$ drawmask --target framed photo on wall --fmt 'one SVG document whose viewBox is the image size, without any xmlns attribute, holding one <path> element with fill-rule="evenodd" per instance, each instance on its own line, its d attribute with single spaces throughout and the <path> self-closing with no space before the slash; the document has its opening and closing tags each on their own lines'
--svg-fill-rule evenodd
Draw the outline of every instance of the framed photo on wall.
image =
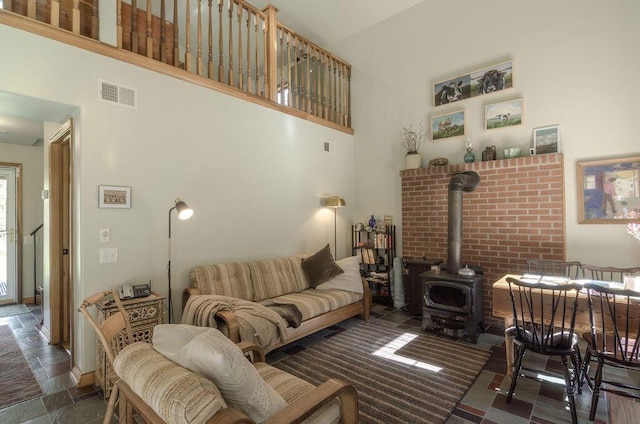
<svg viewBox="0 0 640 424">
<path fill-rule="evenodd" d="M 461 136 L 465 135 L 465 114 L 464 110 L 444 114 L 431 117 L 431 127 L 432 141 L 434 141 L 452 137 Z"/>
<path fill-rule="evenodd" d="M 121 186 L 111 186 L 101 185 L 99 188 L 99 208 L 131 208 L 131 187 Z"/>
<path fill-rule="evenodd" d="M 638 190 L 640 179 L 640 156 L 636 157 L 616 158 L 611 159 L 577 162 L 578 219 L 580 224 L 603 223 L 610 224 L 625 223 L 640 220 L 640 197 Z"/>
<path fill-rule="evenodd" d="M 522 125 L 523 121 L 523 99 L 516 99 L 514 100 L 506 101 L 485 106 L 485 130 L 508 127 L 511 126 Z"/>
<path fill-rule="evenodd" d="M 533 133 L 533 142 L 534 154 L 540 154 L 557 153 L 559 150 L 559 143 L 560 139 L 559 132 L 559 125 L 553 125 L 544 127 L 534 128 Z"/>
</svg>

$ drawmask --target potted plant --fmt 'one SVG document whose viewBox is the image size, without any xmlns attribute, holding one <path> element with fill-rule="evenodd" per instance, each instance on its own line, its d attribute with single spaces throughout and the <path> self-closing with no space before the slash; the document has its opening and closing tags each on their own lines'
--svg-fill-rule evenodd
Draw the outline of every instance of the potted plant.
<svg viewBox="0 0 640 424">
<path fill-rule="evenodd" d="M 400 143 L 407 151 L 405 158 L 405 169 L 411 169 L 420 168 L 422 164 L 422 156 L 418 151 L 420 146 L 424 140 L 425 135 L 424 128 L 420 122 L 420 128 L 418 132 L 414 131 L 411 127 L 407 128 L 403 127 L 400 137 Z"/>
</svg>

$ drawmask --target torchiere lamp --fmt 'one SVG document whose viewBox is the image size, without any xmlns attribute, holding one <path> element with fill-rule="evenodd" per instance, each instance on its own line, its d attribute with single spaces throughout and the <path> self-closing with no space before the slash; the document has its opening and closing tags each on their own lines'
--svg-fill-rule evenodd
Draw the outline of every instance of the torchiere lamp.
<svg viewBox="0 0 640 424">
<path fill-rule="evenodd" d="M 325 207 L 334 208 L 334 259 L 338 260 L 337 259 L 337 208 L 346 206 L 345 200 L 337 196 L 331 196 L 326 199 L 325 203 Z"/>
<path fill-rule="evenodd" d="M 169 323 L 172 323 L 172 299 L 171 276 L 171 257 L 172 259 L 171 250 L 171 211 L 176 210 L 179 219 L 184 220 L 188 219 L 193 215 L 193 211 L 186 203 L 179 199 L 175 199 L 174 206 L 170 208 L 168 218 L 168 263 L 167 267 L 168 275 L 168 319 Z"/>
</svg>

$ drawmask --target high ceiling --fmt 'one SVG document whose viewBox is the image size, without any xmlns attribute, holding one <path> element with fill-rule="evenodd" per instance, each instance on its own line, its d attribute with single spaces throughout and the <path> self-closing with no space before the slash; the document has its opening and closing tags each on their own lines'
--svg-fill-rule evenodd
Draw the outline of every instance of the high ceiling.
<svg viewBox="0 0 640 424">
<path fill-rule="evenodd" d="M 261 10 L 270 3 L 278 9 L 278 21 L 321 46 L 328 49 L 341 40 L 393 16 L 425 0 L 255 0 L 248 2 Z M 12 94 L 0 92 L 0 142 L 30 146 L 42 144 L 44 121 L 63 122 L 74 111 L 74 107 Z"/>
</svg>

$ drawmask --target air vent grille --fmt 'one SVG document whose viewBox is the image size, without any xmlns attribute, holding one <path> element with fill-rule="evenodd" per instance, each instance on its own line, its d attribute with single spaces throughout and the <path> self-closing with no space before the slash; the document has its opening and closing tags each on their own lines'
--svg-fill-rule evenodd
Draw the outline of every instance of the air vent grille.
<svg viewBox="0 0 640 424">
<path fill-rule="evenodd" d="M 98 90 L 98 99 L 100 102 L 113 104 L 128 108 L 137 109 L 137 90 L 133 88 L 127 87 L 120 84 L 99 79 L 98 81 L 99 85 Z"/>
<path fill-rule="evenodd" d="M 323 141 L 323 152 L 328 153 L 334 155 L 336 154 L 336 147 L 335 142 L 324 140 Z"/>
</svg>

